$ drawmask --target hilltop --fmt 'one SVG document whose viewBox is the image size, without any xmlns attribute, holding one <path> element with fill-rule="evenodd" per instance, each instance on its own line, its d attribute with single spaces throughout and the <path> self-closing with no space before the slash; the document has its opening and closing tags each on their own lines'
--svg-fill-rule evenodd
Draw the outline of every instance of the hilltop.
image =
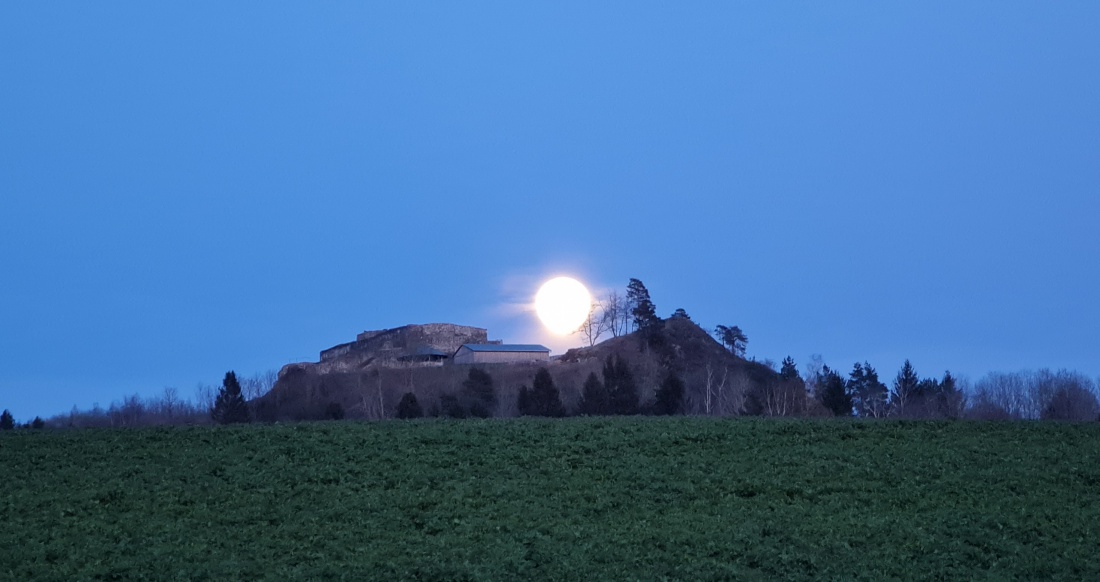
<svg viewBox="0 0 1100 582">
<path fill-rule="evenodd" d="M 638 332 L 609 339 L 590 347 L 572 349 L 547 363 L 495 364 L 482 366 L 493 378 L 499 401 L 495 416 L 517 416 L 516 396 L 521 385 L 530 386 L 538 368 L 547 366 L 568 410 L 574 410 L 580 400 L 582 383 L 591 372 L 599 375 L 604 361 L 613 354 L 625 360 L 634 374 L 642 402 L 649 401 L 669 369 L 680 376 L 686 386 L 684 411 L 689 414 L 706 412 L 732 414 L 741 412 L 746 394 L 756 387 L 776 381 L 776 372 L 762 364 L 745 360 L 729 352 L 698 325 L 686 318 L 672 318 L 662 322 L 663 344 L 658 348 L 648 347 Z M 337 406 L 350 418 L 378 419 L 392 417 L 398 401 L 406 391 L 413 393 L 428 414 L 436 409 L 441 396 L 459 391 L 471 366 L 448 363 L 410 361 L 397 358 L 383 358 L 361 350 L 350 360 L 285 365 L 273 390 L 256 402 L 258 414 L 263 420 L 298 420 L 322 418 Z"/>
</svg>

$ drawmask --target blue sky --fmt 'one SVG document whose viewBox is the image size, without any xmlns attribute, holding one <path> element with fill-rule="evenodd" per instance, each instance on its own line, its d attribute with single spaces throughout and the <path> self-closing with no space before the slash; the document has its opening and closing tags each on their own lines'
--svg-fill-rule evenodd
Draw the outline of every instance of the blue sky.
<svg viewBox="0 0 1100 582">
<path fill-rule="evenodd" d="M 842 371 L 865 359 L 890 379 L 908 357 L 923 375 L 1064 367 L 1099 376 L 1100 204 L 1100 5 L 1094 2 L 564 3 L 22 3 L 0 5 L 0 405 L 23 419 L 176 387 L 186 394 L 234 369 L 245 375 L 308 359 L 363 330 L 439 321 L 489 327 L 491 336 L 514 342 L 544 341 L 559 350 L 572 342 L 546 338 L 523 305 L 546 277 L 570 273 L 594 288 L 624 288 L 630 276 L 645 281 L 662 316 L 681 306 L 704 326 L 739 324 L 748 334 L 750 356 L 806 362 L 815 353 Z"/>
</svg>

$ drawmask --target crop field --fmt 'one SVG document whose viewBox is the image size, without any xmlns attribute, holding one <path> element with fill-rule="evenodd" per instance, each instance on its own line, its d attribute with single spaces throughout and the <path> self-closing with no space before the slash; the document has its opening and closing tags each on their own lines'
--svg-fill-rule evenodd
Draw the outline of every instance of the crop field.
<svg viewBox="0 0 1100 582">
<path fill-rule="evenodd" d="M 1100 580 L 1100 424 L 894 422 L 616 418 L 579 418 L 562 420 L 519 420 L 322 423 L 128 430 L 22 431 L 0 435 L 0 579 L 7 580 L 528 580 Z"/>
</svg>

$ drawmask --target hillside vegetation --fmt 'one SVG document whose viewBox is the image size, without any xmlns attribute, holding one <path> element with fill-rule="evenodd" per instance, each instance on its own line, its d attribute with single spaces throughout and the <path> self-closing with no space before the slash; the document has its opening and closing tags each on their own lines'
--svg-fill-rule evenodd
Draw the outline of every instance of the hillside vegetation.
<svg viewBox="0 0 1100 582">
<path fill-rule="evenodd" d="M 0 517 L 0 580 L 132 579 L 565 580 L 1075 580 L 1100 579 L 1100 559 L 1095 543 L 1100 515 L 1100 424 L 784 420 L 620 417 L 598 418 L 281 424 L 127 430 L 17 431 L 0 435 L 4 475 Z"/>
</svg>

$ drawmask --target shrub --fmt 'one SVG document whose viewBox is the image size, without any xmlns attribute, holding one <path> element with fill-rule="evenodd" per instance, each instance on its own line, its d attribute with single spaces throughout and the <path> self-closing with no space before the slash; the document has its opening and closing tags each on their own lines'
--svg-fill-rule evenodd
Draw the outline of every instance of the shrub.
<svg viewBox="0 0 1100 582">
<path fill-rule="evenodd" d="M 406 392 L 399 401 L 397 408 L 396 417 L 400 419 L 408 419 L 419 418 L 424 415 L 421 407 L 415 395 L 411 392 Z"/>
</svg>

